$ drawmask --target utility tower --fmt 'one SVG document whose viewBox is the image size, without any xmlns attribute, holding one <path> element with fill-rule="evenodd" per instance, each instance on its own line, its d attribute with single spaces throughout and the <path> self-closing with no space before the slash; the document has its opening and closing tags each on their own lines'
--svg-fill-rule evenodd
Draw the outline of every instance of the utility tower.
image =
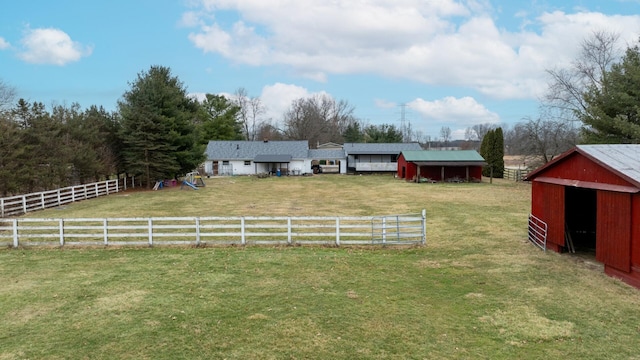
<svg viewBox="0 0 640 360">
<path fill-rule="evenodd" d="M 411 127 L 410 122 L 407 126 L 406 111 L 407 105 L 406 103 L 402 103 L 399 105 L 401 109 L 401 114 L 400 123 L 401 121 L 400 129 L 402 134 L 403 142 L 406 142 L 410 140 L 409 138 L 410 136 L 408 129 Z"/>
</svg>

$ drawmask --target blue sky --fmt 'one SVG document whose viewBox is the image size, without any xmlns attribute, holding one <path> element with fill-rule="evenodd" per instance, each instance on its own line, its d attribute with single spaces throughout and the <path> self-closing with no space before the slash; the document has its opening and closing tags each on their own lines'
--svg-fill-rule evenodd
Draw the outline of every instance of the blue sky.
<svg viewBox="0 0 640 360">
<path fill-rule="evenodd" d="M 402 104 L 405 104 L 405 121 L 424 136 L 437 139 L 443 126 L 451 127 L 455 138 L 463 138 L 465 128 L 475 124 L 494 123 L 509 126 L 526 118 L 538 116 L 537 100 L 546 90 L 546 69 L 566 67 L 578 54 L 580 42 L 595 31 L 612 31 L 620 34 L 621 46 L 640 39 L 640 0 L 543 0 L 523 1 L 386 0 L 338 1 L 316 0 L 123 0 L 101 1 L 65 0 L 32 0 L 28 1 L 5 1 L 0 12 L 0 81 L 17 89 L 18 98 L 41 102 L 48 106 L 78 103 L 84 108 L 96 104 L 115 111 L 119 99 L 139 73 L 155 65 L 168 66 L 192 94 L 217 93 L 230 95 L 243 87 L 251 97 L 259 97 L 267 108 L 264 118 L 277 125 L 293 99 L 325 93 L 337 100 L 345 100 L 355 107 L 355 116 L 371 124 L 401 124 Z"/>
</svg>

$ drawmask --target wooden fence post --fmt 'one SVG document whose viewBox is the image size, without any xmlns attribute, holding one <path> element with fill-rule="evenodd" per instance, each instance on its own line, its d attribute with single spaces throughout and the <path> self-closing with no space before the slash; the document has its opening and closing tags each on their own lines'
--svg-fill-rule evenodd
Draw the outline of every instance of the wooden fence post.
<svg viewBox="0 0 640 360">
<path fill-rule="evenodd" d="M 149 246 L 153 246 L 153 229 L 152 220 L 150 217 L 148 220 L 148 240 Z"/>
<path fill-rule="evenodd" d="M 243 217 L 241 217 L 241 244 L 244 245 L 246 244 L 245 231 L 245 218 Z"/>
<path fill-rule="evenodd" d="M 64 221 L 63 219 L 59 219 L 59 234 L 60 246 L 64 246 Z"/>
<path fill-rule="evenodd" d="M 105 218 L 103 221 L 103 227 L 104 245 L 107 246 L 108 244 L 108 223 L 107 225 L 108 220 Z"/>
<path fill-rule="evenodd" d="M 17 248 L 19 244 L 18 233 L 18 221 L 17 219 L 13 219 L 12 221 L 13 229 L 13 244 L 14 248 Z"/>
<path fill-rule="evenodd" d="M 336 217 L 336 246 L 340 246 L 340 218 L 338 217 Z"/>
<path fill-rule="evenodd" d="M 288 217 L 287 220 L 287 242 L 290 246 L 292 243 L 292 230 L 291 217 Z"/>
<path fill-rule="evenodd" d="M 196 246 L 200 246 L 200 220 L 197 216 L 195 219 L 196 235 Z"/>
</svg>

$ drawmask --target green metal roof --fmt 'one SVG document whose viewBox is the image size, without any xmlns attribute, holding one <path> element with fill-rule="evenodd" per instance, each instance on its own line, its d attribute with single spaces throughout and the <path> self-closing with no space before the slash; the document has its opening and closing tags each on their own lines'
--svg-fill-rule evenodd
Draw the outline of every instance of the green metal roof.
<svg viewBox="0 0 640 360">
<path fill-rule="evenodd" d="M 485 160 L 476 150 L 453 150 L 449 151 L 443 150 L 444 151 L 436 150 L 426 150 L 422 151 L 403 151 L 402 154 L 407 162 L 484 162 Z"/>
</svg>

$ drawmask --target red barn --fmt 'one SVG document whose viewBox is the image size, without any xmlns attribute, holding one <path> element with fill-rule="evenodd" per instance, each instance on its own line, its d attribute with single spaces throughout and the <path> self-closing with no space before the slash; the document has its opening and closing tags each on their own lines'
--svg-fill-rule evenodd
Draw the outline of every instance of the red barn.
<svg viewBox="0 0 640 360">
<path fill-rule="evenodd" d="M 483 158 L 476 150 L 436 151 L 425 150 L 421 151 L 403 151 L 398 158 L 398 168 L 397 177 L 413 181 L 420 181 L 421 178 L 436 181 L 480 181 L 482 177 L 482 166 L 487 165 Z"/>
<path fill-rule="evenodd" d="M 640 145 L 580 145 L 527 175 L 527 180 L 532 181 L 532 201 L 531 214 L 546 223 L 548 227 L 546 247 L 557 252 L 581 250 L 595 252 L 595 259 L 604 264 L 605 273 L 640 288 Z"/>
</svg>

